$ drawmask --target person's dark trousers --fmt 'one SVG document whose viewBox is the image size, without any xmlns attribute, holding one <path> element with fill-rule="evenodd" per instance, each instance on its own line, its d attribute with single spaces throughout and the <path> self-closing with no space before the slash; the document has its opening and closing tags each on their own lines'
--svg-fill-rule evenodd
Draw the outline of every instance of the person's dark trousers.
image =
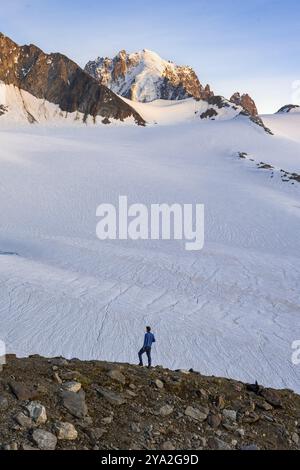
<svg viewBox="0 0 300 470">
<path fill-rule="evenodd" d="M 143 347 L 139 352 L 139 358 L 141 367 L 143 364 L 143 360 L 142 355 L 146 353 L 147 354 L 148 362 L 148 367 L 151 367 L 151 362 L 152 364 L 151 357 L 151 347 Z"/>
</svg>

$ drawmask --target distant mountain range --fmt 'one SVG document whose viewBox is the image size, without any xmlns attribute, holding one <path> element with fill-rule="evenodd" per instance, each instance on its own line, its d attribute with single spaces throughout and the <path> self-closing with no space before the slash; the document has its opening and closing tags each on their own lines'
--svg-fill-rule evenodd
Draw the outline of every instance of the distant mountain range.
<svg viewBox="0 0 300 470">
<path fill-rule="evenodd" d="M 156 53 L 146 50 L 131 54 L 121 51 L 113 59 L 101 58 L 89 62 L 84 70 L 67 57 L 59 53 L 47 54 L 34 45 L 19 46 L 0 32 L 0 113 L 1 123 L 5 120 L 30 123 L 63 120 L 99 124 L 108 124 L 112 122 L 131 122 L 145 126 L 147 120 L 138 108 L 137 103 L 150 103 L 156 100 L 180 101 L 188 99 L 193 99 L 203 104 L 197 107 L 195 116 L 204 119 L 231 119 L 240 115 L 245 116 L 269 132 L 258 115 L 257 108 L 252 98 L 247 94 L 234 93 L 229 100 L 215 94 L 209 85 L 203 85 L 192 68 L 187 66 L 180 66 L 159 57 Z M 288 105 L 278 112 L 292 112 L 298 106 Z"/>
</svg>

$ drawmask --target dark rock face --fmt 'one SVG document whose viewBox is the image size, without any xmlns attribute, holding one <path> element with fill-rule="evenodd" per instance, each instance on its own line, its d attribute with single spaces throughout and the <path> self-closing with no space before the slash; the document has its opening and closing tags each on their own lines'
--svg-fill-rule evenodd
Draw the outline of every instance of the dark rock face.
<svg viewBox="0 0 300 470">
<path fill-rule="evenodd" d="M 112 118 L 122 120 L 132 116 L 138 124 L 145 125 L 144 121 L 135 110 L 125 103 L 113 93 L 82 70 L 76 63 L 60 53 L 46 54 L 34 45 L 19 46 L 0 32 L 0 80 L 6 84 L 11 85 L 28 92 L 37 98 L 46 100 L 59 106 L 61 110 L 70 113 L 78 111 L 86 116 L 101 116 L 107 119 Z"/>
<path fill-rule="evenodd" d="M 246 112 L 247 111 L 253 117 L 258 115 L 258 111 L 255 103 L 253 99 L 247 94 L 240 95 L 240 93 L 236 92 L 230 99 L 231 102 L 239 106 L 242 106 Z"/>
<path fill-rule="evenodd" d="M 94 61 L 89 61 L 84 70 L 101 83 L 120 95 L 134 101 L 149 102 L 157 99 L 176 100 L 180 100 L 192 97 L 196 99 L 206 99 L 214 95 L 209 86 L 210 85 L 203 86 L 192 68 L 184 66 L 179 66 L 161 59 L 156 53 L 146 50 L 132 54 L 127 54 L 125 50 L 121 50 L 113 59 L 107 58 L 99 58 Z"/>
<path fill-rule="evenodd" d="M 300 112 L 300 106 L 298 105 L 288 104 L 290 105 L 286 105 L 281 108 L 276 112 L 279 113 L 289 113 L 293 110 L 296 110 Z"/>
</svg>

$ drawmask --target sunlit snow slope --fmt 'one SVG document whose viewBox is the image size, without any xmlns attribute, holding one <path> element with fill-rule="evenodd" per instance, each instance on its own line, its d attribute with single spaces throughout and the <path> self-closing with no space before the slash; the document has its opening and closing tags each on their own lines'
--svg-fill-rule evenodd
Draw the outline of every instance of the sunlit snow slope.
<svg viewBox="0 0 300 470">
<path fill-rule="evenodd" d="M 271 136 L 245 118 L 208 122 L 197 119 L 171 126 L 50 128 L 39 126 L 0 129 L 0 319 L 0 338 L 6 341 L 9 350 L 20 355 L 37 354 L 136 362 L 145 324 L 151 324 L 158 338 L 153 353 L 155 363 L 174 368 L 193 368 L 207 374 L 221 375 L 251 381 L 257 380 L 269 386 L 290 387 L 299 391 L 300 367 L 292 364 L 292 342 L 300 338 L 300 308 L 299 291 L 300 269 L 300 183 L 282 182 L 279 171 L 258 170 L 256 163 L 262 161 L 290 171 L 300 172 L 300 144 L 294 141 Z M 100 242 L 96 237 L 96 208 L 102 202 L 117 203 L 118 195 L 128 195 L 129 203 L 205 203 L 205 249 L 200 252 L 186 252 L 181 241 L 114 241 Z M 254 162 L 237 158 L 237 152 L 246 152 Z"/>
<path fill-rule="evenodd" d="M 288 113 L 278 113 L 270 115 L 265 115 L 261 116 L 266 126 L 268 127 L 277 135 L 291 139 L 300 142 L 300 111 L 296 110 L 292 110 Z"/>
</svg>

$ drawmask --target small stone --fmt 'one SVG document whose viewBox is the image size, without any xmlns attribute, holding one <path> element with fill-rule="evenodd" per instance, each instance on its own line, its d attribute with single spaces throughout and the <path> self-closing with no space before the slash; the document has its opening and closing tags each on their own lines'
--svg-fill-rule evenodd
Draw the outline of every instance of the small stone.
<svg viewBox="0 0 300 470">
<path fill-rule="evenodd" d="M 299 436 L 295 431 L 292 435 L 292 437 L 291 437 L 294 444 L 298 445 L 299 443 Z"/>
<path fill-rule="evenodd" d="M 185 411 L 185 415 L 195 420 L 200 422 L 204 422 L 207 418 L 209 413 L 209 411 L 207 408 L 201 407 L 201 409 L 199 408 L 194 408 L 190 406 L 188 407 L 187 407 Z"/>
<path fill-rule="evenodd" d="M 32 419 L 27 416 L 22 412 L 19 412 L 14 418 L 15 421 L 23 428 L 30 428 L 33 426 L 33 422 Z"/>
<path fill-rule="evenodd" d="M 232 410 L 224 409 L 222 413 L 225 419 L 226 419 L 230 421 L 236 422 L 237 418 L 237 412 L 234 410 Z"/>
<path fill-rule="evenodd" d="M 35 423 L 39 425 L 44 424 L 47 422 L 47 417 L 46 410 L 44 406 L 37 402 L 30 402 L 26 407 L 27 412 L 28 410 L 29 416 Z"/>
<path fill-rule="evenodd" d="M 135 433 L 139 433 L 141 432 L 140 425 L 136 423 L 131 423 L 130 427 L 133 432 Z"/>
<path fill-rule="evenodd" d="M 210 414 L 208 417 L 208 423 L 213 429 L 217 429 L 220 425 L 222 420 L 220 415 L 216 414 Z"/>
<path fill-rule="evenodd" d="M 133 398 L 137 397 L 137 394 L 131 390 L 126 390 L 125 392 L 127 396 Z"/>
<path fill-rule="evenodd" d="M 66 382 L 62 384 L 62 385 L 63 390 L 70 392 L 76 393 L 80 391 L 82 387 L 81 383 L 74 381 L 69 381 L 71 382 Z"/>
<path fill-rule="evenodd" d="M 216 404 L 218 408 L 223 409 L 225 406 L 225 400 L 223 396 L 221 395 L 219 396 L 218 396 Z"/>
<path fill-rule="evenodd" d="M 205 389 L 201 388 L 199 391 L 200 395 L 205 399 L 209 398 L 208 397 L 208 393 Z"/>
<path fill-rule="evenodd" d="M 11 446 L 9 444 L 6 444 L 2 445 L 2 450 L 5 451 L 10 451 L 11 450 Z"/>
<path fill-rule="evenodd" d="M 175 409 L 171 406 L 169 405 L 165 405 L 160 408 L 159 413 L 161 416 L 166 417 L 172 414 L 174 410 Z"/>
<path fill-rule="evenodd" d="M 241 428 L 236 430 L 237 434 L 241 437 L 244 437 L 245 435 L 245 430 Z"/>
<path fill-rule="evenodd" d="M 93 445 L 97 445 L 97 443 L 107 431 L 105 429 L 101 428 L 93 428 L 86 431 L 85 431 L 86 433 L 89 437 L 92 444 Z"/>
<path fill-rule="evenodd" d="M 96 391 L 111 404 L 113 405 L 120 406 L 126 403 L 126 402 L 125 398 L 120 395 L 119 394 L 108 389 L 103 388 L 99 387 L 96 387 Z"/>
<path fill-rule="evenodd" d="M 125 385 L 126 381 L 126 379 L 124 375 L 119 371 L 116 369 L 111 369 L 107 374 L 111 379 L 120 383 L 124 385 Z"/>
<path fill-rule="evenodd" d="M 51 450 L 51 451 L 55 450 L 57 443 L 57 439 L 55 435 L 47 431 L 40 429 L 36 429 L 35 431 L 34 429 L 32 436 L 33 440 L 41 450 Z"/>
<path fill-rule="evenodd" d="M 136 388 L 136 386 L 135 385 L 131 383 L 129 386 L 129 387 L 131 390 L 135 390 Z"/>
<path fill-rule="evenodd" d="M 56 371 L 53 375 L 54 381 L 59 384 L 62 384 L 63 381 L 62 380 L 57 372 Z"/>
<path fill-rule="evenodd" d="M 243 419 L 243 422 L 249 424 L 254 424 L 260 420 L 260 416 L 257 413 L 253 412 L 249 412 L 247 415 L 246 413 Z"/>
<path fill-rule="evenodd" d="M 77 439 L 78 437 L 78 433 L 73 424 L 65 422 L 59 422 L 55 424 L 55 430 L 58 440 L 63 440 L 72 441 Z"/>
<path fill-rule="evenodd" d="M 7 398 L 3 396 L 0 396 L 0 409 L 1 411 L 5 411 L 9 406 L 9 403 Z"/>
<path fill-rule="evenodd" d="M 200 445 L 203 447 L 207 447 L 207 439 L 203 437 L 200 437 Z"/>
<path fill-rule="evenodd" d="M 154 386 L 155 385 L 157 389 L 162 389 L 164 388 L 164 384 L 160 379 L 156 379 L 154 382 Z"/>
<path fill-rule="evenodd" d="M 11 445 L 11 450 L 14 451 L 18 451 L 18 444 L 15 442 L 14 441 Z"/>
<path fill-rule="evenodd" d="M 168 441 L 164 442 L 161 446 L 161 450 L 167 451 L 171 451 L 176 450 L 174 446 L 171 441 Z"/>
<path fill-rule="evenodd" d="M 231 432 L 235 432 L 237 425 L 237 423 L 235 422 L 230 422 L 226 420 L 222 423 L 223 429 L 224 427 L 227 431 Z"/>
<path fill-rule="evenodd" d="M 61 357 L 57 357 L 59 358 L 53 358 L 50 362 L 55 366 L 66 366 L 68 365 L 68 361 L 65 359 Z"/>
<path fill-rule="evenodd" d="M 273 406 L 265 401 L 266 400 L 264 400 L 256 402 L 256 406 L 261 409 L 265 411 L 271 411 L 273 410 Z"/>
<path fill-rule="evenodd" d="M 228 444 L 224 441 L 218 438 L 214 438 L 216 437 L 212 438 L 209 438 L 208 441 L 208 445 L 210 449 L 217 450 L 231 450 L 231 448 L 229 444 Z"/>
<path fill-rule="evenodd" d="M 113 416 L 109 416 L 109 417 L 104 418 L 101 420 L 103 424 L 107 424 L 108 425 L 112 423 L 113 421 Z"/>
</svg>

